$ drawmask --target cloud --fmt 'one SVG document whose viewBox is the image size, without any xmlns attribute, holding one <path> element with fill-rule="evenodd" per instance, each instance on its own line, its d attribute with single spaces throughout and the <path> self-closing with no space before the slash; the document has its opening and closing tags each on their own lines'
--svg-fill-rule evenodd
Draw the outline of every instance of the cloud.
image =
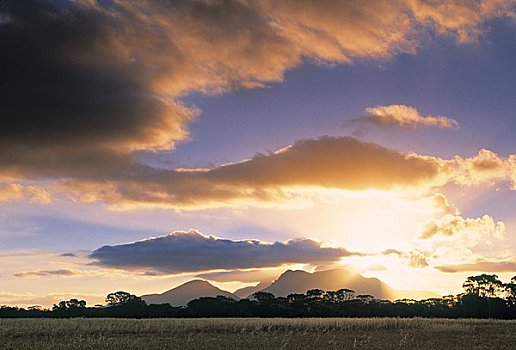
<svg viewBox="0 0 516 350">
<path fill-rule="evenodd" d="M 435 29 L 438 34 L 448 33 L 453 35 L 461 42 L 469 42 L 477 40 L 484 30 L 479 24 L 487 18 L 495 16 L 503 16 L 514 17 L 514 10 L 515 2 L 512 0 L 498 0 L 468 1 L 454 0 L 420 1 L 414 0 L 408 2 L 414 17 L 417 22 L 423 25 L 429 25 Z"/>
<path fill-rule="evenodd" d="M 416 268 L 421 268 L 429 266 L 428 260 L 424 253 L 414 250 L 415 251 L 411 251 L 408 258 L 408 265 Z"/>
<path fill-rule="evenodd" d="M 512 189 L 515 190 L 516 190 L 516 154 L 512 155 L 511 154 L 508 158 L 508 162 L 510 167 L 510 175 L 512 183 Z"/>
<path fill-rule="evenodd" d="M 192 113 L 173 100 L 164 98 L 151 88 L 152 62 L 140 62 L 136 47 L 136 32 L 148 39 L 139 43 L 141 52 L 159 43 L 151 29 L 120 9 L 118 5 L 108 9 L 85 1 L 66 2 L 61 5 L 38 1 L 4 1 L 1 9 L 11 20 L 0 27 L 0 39 L 4 48 L 0 54 L 3 84 L 0 84 L 2 125 L 0 136 L 2 140 L 0 172 L 7 176 L 83 176 L 95 171 L 122 168 L 132 162 L 130 152 L 146 149 L 170 149 L 175 141 L 186 138 L 184 126 L 192 117 Z M 165 41 L 160 43 L 165 51 L 172 49 Z"/>
<path fill-rule="evenodd" d="M 453 204 L 449 202 L 448 198 L 443 194 L 441 193 L 436 193 L 433 197 L 435 205 L 436 208 L 440 210 L 441 213 L 446 214 L 455 215 L 459 215 L 460 213 L 459 209 Z"/>
<path fill-rule="evenodd" d="M 483 268 L 508 268 L 509 264 L 493 264 L 484 256 L 495 254 L 500 254 L 498 247 L 505 237 L 506 230 L 503 221 L 495 221 L 493 217 L 486 215 L 476 218 L 465 218 L 459 215 L 446 214 L 440 218 L 432 219 L 421 225 L 419 230 L 411 245 L 409 252 L 401 252 L 397 255 L 406 261 L 407 265 L 414 267 L 423 267 L 430 266 L 444 272 L 469 271 L 465 269 L 483 266 Z"/>
<path fill-rule="evenodd" d="M 97 265 L 119 269 L 147 271 L 164 274 L 172 274 L 223 269 L 230 270 L 281 266 L 285 264 L 326 262 L 335 261 L 342 257 L 355 254 L 341 248 L 334 248 L 324 247 L 318 242 L 308 239 L 294 239 L 283 243 L 279 242 L 269 243 L 256 240 L 240 240 L 236 241 L 204 235 L 194 230 L 187 231 L 177 231 L 168 235 L 137 242 L 112 246 L 104 246 L 94 251 L 90 256 Z"/>
<path fill-rule="evenodd" d="M 441 214 L 442 216 L 433 218 L 421 224 L 411 241 L 401 249 L 388 249 L 376 254 L 399 259 L 405 265 L 416 268 L 431 267 L 440 270 L 472 267 L 477 263 L 482 262 L 482 266 L 487 269 L 491 264 L 495 269 L 494 264 L 483 263 L 489 261 L 488 256 L 507 256 L 508 252 L 500 253 L 499 246 L 503 245 L 506 233 L 506 227 L 503 221 L 497 221 L 489 215 L 473 218 L 464 217 L 455 212 L 456 208 L 449 202 L 442 193 L 432 197 L 442 203 L 446 200 L 444 207 L 449 209 L 449 213 L 444 215 L 445 210 L 439 210 L 432 215 Z M 504 264 L 499 264 L 499 268 L 503 268 Z"/>
<path fill-rule="evenodd" d="M 273 202 L 292 198 L 296 188 L 308 188 L 312 187 L 354 190 L 377 189 L 390 189 L 401 187 L 422 185 L 436 177 L 439 171 L 436 160 L 407 155 L 370 143 L 364 142 L 348 137 L 323 137 L 318 139 L 301 140 L 290 146 L 269 154 L 259 154 L 251 159 L 210 169 L 174 170 L 161 170 L 141 167 L 127 176 L 121 176 L 111 181 L 93 182 L 69 181 L 64 184 L 63 191 L 70 193 L 78 200 L 85 202 L 102 201 L 116 209 L 126 209 L 141 206 L 156 206 L 180 208 L 196 208 L 257 202 Z"/>
<path fill-rule="evenodd" d="M 46 204 L 51 203 L 52 199 L 50 193 L 43 188 L 36 186 L 29 186 L 16 183 L 4 183 L 0 182 L 0 202 L 16 200 L 20 200 L 24 198 L 29 198 L 32 202 Z"/>
<path fill-rule="evenodd" d="M 437 219 L 431 220 L 424 224 L 419 233 L 419 237 L 423 239 L 429 239 L 436 236 L 445 237 L 452 237 L 458 234 L 464 234 L 469 241 L 476 241 L 477 237 L 486 235 L 490 235 L 494 237 L 503 237 L 505 233 L 505 225 L 502 221 L 495 222 L 491 216 L 485 215 L 480 218 L 464 218 L 458 215 L 451 215 L 449 214 Z"/>
<path fill-rule="evenodd" d="M 381 252 L 380 254 L 385 255 L 392 255 L 403 256 L 405 255 L 402 251 L 395 249 L 390 248 L 392 249 L 387 249 Z"/>
<path fill-rule="evenodd" d="M 463 272 L 499 272 L 497 273 L 506 272 L 516 272 L 516 259 L 510 259 L 512 260 L 492 261 L 480 261 L 473 263 L 469 263 L 450 265 L 441 265 L 434 267 L 442 272 L 452 273 Z"/>
<path fill-rule="evenodd" d="M 57 190 L 71 196 L 74 200 L 87 203 L 99 201 L 107 204 L 109 208 L 119 210 L 147 207 L 194 209 L 238 205 L 276 205 L 301 198 L 303 190 L 320 188 L 348 190 L 378 190 L 407 189 L 423 191 L 453 183 L 465 186 L 474 186 L 512 180 L 510 158 L 503 158 L 488 150 L 480 150 L 478 155 L 468 158 L 458 156 L 448 159 L 417 154 L 407 154 L 349 137 L 326 137 L 300 140 L 273 153 L 259 154 L 250 159 L 206 169 L 158 169 L 141 166 L 132 168 L 128 173 L 100 181 L 90 180 L 70 180 L 60 184 Z M 458 214 L 458 210 L 441 195 L 437 194 L 433 200 L 443 213 Z"/>
<path fill-rule="evenodd" d="M 75 276 L 83 274 L 83 272 L 78 270 L 70 269 L 58 269 L 54 270 L 49 270 L 27 271 L 15 273 L 14 272 L 13 276 L 21 278 L 42 277 L 50 276 L 69 277 Z"/>
<path fill-rule="evenodd" d="M 474 40 L 481 32 L 486 20 L 499 16 L 511 16 L 514 12 L 507 2 L 486 0 L 477 2 L 447 1 L 395 1 L 386 0 L 350 1 L 231 1 L 72 1 L 52 2 L 7 0 L 0 7 L 1 72 L 0 97 L 1 129 L 0 180 L 5 191 L 0 201 L 29 197 L 36 201 L 49 202 L 51 193 L 65 193 L 82 202 L 102 201 L 111 208 L 124 209 L 139 207 L 199 208 L 249 203 L 271 203 L 278 200 L 297 198 L 296 187 L 316 187 L 350 189 L 389 189 L 406 186 L 439 185 L 449 182 L 473 184 L 515 177 L 515 162 L 483 149 L 477 158 L 445 160 L 439 158 L 405 154 L 348 138 L 326 138 L 300 141 L 274 154 L 258 155 L 248 160 L 204 170 L 155 169 L 139 163 L 139 152 L 172 150 L 177 143 L 188 139 L 188 124 L 201 113 L 194 106 L 185 106 L 180 99 L 192 92 L 216 94 L 242 88 L 255 88 L 282 81 L 285 72 L 305 62 L 346 64 L 359 59 L 384 59 L 401 52 L 415 52 L 424 32 L 430 28 L 440 34 L 451 34 L 461 41 Z M 444 117 L 423 116 L 409 106 L 379 106 L 369 110 L 408 125 L 453 126 L 454 121 Z M 60 182 L 53 189 L 22 185 L 26 179 Z"/>
<path fill-rule="evenodd" d="M 499 180 L 512 180 L 514 186 L 515 169 L 513 167 L 512 160 L 515 155 L 511 155 L 507 158 L 502 158 L 493 151 L 485 149 L 481 149 L 476 156 L 465 159 L 459 156 L 455 156 L 454 159 L 449 162 L 452 168 L 452 177 L 454 182 L 469 185 L 477 185 L 483 183 L 493 183 Z"/>
<path fill-rule="evenodd" d="M 482 24 L 490 18 L 501 16 L 510 16 L 514 14 L 514 1 L 484 0 L 474 2 L 438 0 L 430 2 L 423 0 L 365 0 L 357 2 L 351 1 L 327 0 L 318 1 L 302 0 L 297 1 L 285 0 L 268 0 L 256 2 L 263 14 L 271 17 L 273 26 L 285 37 L 306 55 L 317 60 L 333 62 L 348 62 L 357 57 L 388 57 L 399 52 L 414 52 L 418 45 L 420 31 L 431 29 L 440 34 L 451 35 L 461 42 L 474 41 L 480 36 L 483 30 Z"/>
<path fill-rule="evenodd" d="M 81 178 L 117 177 L 138 167 L 137 152 L 169 150 L 188 137 L 188 125 L 201 111 L 181 103 L 181 98 L 191 92 L 218 93 L 240 88 L 255 88 L 282 81 L 285 72 L 307 61 L 331 63 L 348 63 L 361 58 L 385 59 L 400 52 L 415 52 L 422 32 L 430 28 L 441 34 L 452 34 L 462 41 L 473 39 L 481 33 L 485 21 L 496 16 L 511 16 L 515 11 L 507 6 L 513 1 L 433 1 L 431 5 L 425 1 L 373 0 L 356 2 L 331 0 L 319 1 L 237 1 L 89 1 L 85 0 L 48 2 L 6 0 L 0 6 L 1 75 L 0 94 L 0 112 L 2 116 L 0 160 L 0 179 Z"/>
<path fill-rule="evenodd" d="M 413 107 L 405 105 L 389 105 L 387 106 L 382 106 L 370 107 L 365 110 L 365 116 L 354 120 L 354 122 L 368 122 L 380 125 L 393 125 L 401 127 L 415 128 L 420 127 L 430 127 L 451 129 L 458 127 L 458 123 L 456 120 L 442 116 L 422 116 L 417 109 Z"/>
<path fill-rule="evenodd" d="M 428 160 L 433 161 L 438 169 L 438 174 L 432 181 L 432 186 L 443 186 L 447 184 L 454 184 L 466 186 L 493 185 L 500 181 L 512 182 L 512 186 L 514 190 L 516 177 L 515 172 L 516 168 L 513 163 L 514 154 L 507 157 L 500 156 L 491 150 L 485 149 L 480 149 L 478 154 L 467 158 L 457 155 L 450 159 L 446 159 L 416 154 L 415 157 Z"/>
</svg>

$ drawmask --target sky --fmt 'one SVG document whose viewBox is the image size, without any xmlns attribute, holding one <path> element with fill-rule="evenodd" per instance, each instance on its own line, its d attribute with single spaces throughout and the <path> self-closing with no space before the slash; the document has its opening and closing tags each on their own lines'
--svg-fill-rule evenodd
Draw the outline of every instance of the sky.
<svg viewBox="0 0 516 350">
<path fill-rule="evenodd" d="M 228 291 L 272 280 L 287 269 L 320 270 L 343 267 L 380 280 L 399 290 L 423 290 L 443 295 L 459 293 L 465 277 L 483 273 L 496 274 L 505 281 L 516 274 L 516 2 L 512 0 L 443 1 L 439 0 L 309 1 L 276 0 L 121 1 L 116 0 L 26 1 L 2 0 L 0 7 L 0 305 L 50 305 L 65 298 L 80 297 L 92 304 L 101 303 L 107 293 L 122 289 L 138 295 L 164 291 L 199 276 Z"/>
</svg>

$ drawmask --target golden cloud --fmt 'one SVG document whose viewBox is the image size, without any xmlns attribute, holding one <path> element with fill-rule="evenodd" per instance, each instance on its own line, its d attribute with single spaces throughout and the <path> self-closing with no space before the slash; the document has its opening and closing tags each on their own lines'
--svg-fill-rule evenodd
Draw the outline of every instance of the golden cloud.
<svg viewBox="0 0 516 350">
<path fill-rule="evenodd" d="M 335 189 L 356 191 L 373 189 L 378 190 L 408 189 L 425 192 L 450 183 L 466 186 L 494 183 L 498 181 L 511 181 L 511 164 L 509 158 L 503 158 L 488 150 L 481 150 L 478 155 L 470 158 L 455 157 L 450 159 L 396 152 L 373 143 L 364 142 L 350 137 L 326 137 L 302 140 L 269 154 L 258 154 L 251 159 L 207 169 L 157 169 L 141 166 L 130 167 L 128 174 L 108 177 L 104 180 L 87 179 L 83 180 L 70 180 L 60 183 L 54 191 L 68 194 L 73 200 L 86 203 L 101 201 L 113 209 L 121 210 L 142 207 L 155 207 L 191 209 L 251 204 L 256 205 L 278 205 L 301 198 L 306 191 L 321 189 Z M 458 210 L 442 195 L 437 194 L 434 199 L 436 206 L 445 214 L 458 214 Z"/>
<path fill-rule="evenodd" d="M 493 217 L 486 215 L 476 218 L 465 218 L 459 215 L 448 214 L 438 218 L 430 220 L 421 225 L 420 229 L 412 243 L 412 250 L 408 253 L 397 254 L 406 260 L 408 265 L 415 267 L 422 267 L 431 266 L 443 272 L 474 271 L 474 268 L 480 268 L 476 271 L 490 268 L 510 266 L 504 263 L 499 265 L 484 262 L 491 261 L 482 254 L 489 254 L 490 249 L 494 249 L 496 243 L 502 242 L 505 237 L 506 230 L 504 222 L 495 221 Z"/>
<path fill-rule="evenodd" d="M 83 271 L 75 269 L 65 268 L 61 269 L 49 270 L 45 270 L 27 271 L 17 272 L 13 274 L 14 277 L 23 278 L 27 278 L 46 277 L 50 276 L 59 277 L 72 277 L 88 275 L 97 275 L 101 273 L 93 271 Z"/>
<path fill-rule="evenodd" d="M 142 206 L 157 206 L 179 208 L 198 208 L 248 203 L 272 203 L 297 197 L 296 189 L 309 188 L 329 188 L 353 190 L 380 189 L 386 190 L 401 187 L 423 185 L 438 176 L 438 165 L 435 160 L 406 155 L 371 143 L 364 142 L 348 137 L 323 137 L 319 139 L 301 140 L 290 146 L 270 154 L 259 154 L 251 159 L 210 169 L 194 170 L 189 171 L 163 170 L 142 167 L 133 169 L 130 176 L 116 178 L 108 181 L 69 181 L 61 184 L 61 190 L 72 195 L 75 200 L 86 202 L 102 201 L 116 209 L 124 209 Z"/>
<path fill-rule="evenodd" d="M 420 126 L 427 127 L 445 128 L 449 129 L 458 127 L 458 123 L 453 119 L 442 116 L 422 116 L 417 109 L 413 107 L 404 105 L 389 105 L 387 106 L 381 106 L 371 107 L 366 109 L 366 115 L 364 118 L 360 118 L 357 120 L 365 120 L 382 125 L 398 125 L 396 126 L 415 128 Z"/>
<path fill-rule="evenodd" d="M 25 185 L 14 183 L 0 183 L 0 202 L 15 200 L 20 200 L 24 198 L 29 198 L 32 202 L 46 204 L 51 203 L 52 201 L 50 193 L 43 188 L 37 186 Z"/>
<path fill-rule="evenodd" d="M 442 0 L 433 0 L 429 1 L 419 0 L 409 0 L 407 3 L 411 10 L 415 20 L 422 25 L 431 25 L 437 32 L 442 34 L 447 33 L 453 34 L 461 42 L 475 41 L 483 30 L 479 25 L 487 18 L 498 16 L 514 16 L 514 6 L 516 2 L 512 0 L 486 0 L 482 1 Z"/>
<path fill-rule="evenodd" d="M 408 265 L 416 268 L 423 268 L 429 266 L 428 260 L 427 256 L 423 253 L 417 250 L 416 250 L 409 252 L 408 259 Z"/>
<path fill-rule="evenodd" d="M 485 149 L 481 149 L 476 156 L 468 158 L 464 158 L 457 156 L 446 165 L 450 167 L 452 173 L 450 175 L 456 183 L 467 185 L 477 185 L 483 183 L 493 183 L 500 180 L 512 180 L 514 185 L 514 180 L 515 172 L 511 163 L 511 159 L 515 156 L 511 155 L 507 158 L 501 157 L 492 151 Z"/>
<path fill-rule="evenodd" d="M 441 193 L 436 193 L 433 197 L 435 205 L 436 208 L 440 210 L 443 214 L 459 215 L 460 213 L 459 209 L 456 206 L 449 202 L 448 198 L 443 194 Z"/>
<path fill-rule="evenodd" d="M 480 218 L 464 218 L 458 215 L 450 215 L 448 214 L 438 219 L 432 220 L 424 224 L 419 233 L 419 237 L 423 239 L 428 239 L 435 236 L 446 237 L 452 237 L 459 234 L 463 235 L 466 241 L 478 243 L 480 239 L 489 236 L 499 238 L 503 237 L 505 233 L 505 225 L 502 221 L 495 222 L 491 216 L 485 215 Z"/>
</svg>

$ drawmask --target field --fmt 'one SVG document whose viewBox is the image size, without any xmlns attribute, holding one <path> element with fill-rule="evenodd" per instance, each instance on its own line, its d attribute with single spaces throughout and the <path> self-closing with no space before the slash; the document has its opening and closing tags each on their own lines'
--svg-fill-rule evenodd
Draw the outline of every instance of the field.
<svg viewBox="0 0 516 350">
<path fill-rule="evenodd" d="M 515 349 L 516 339 L 516 321 L 484 320 L 410 319 L 382 318 L 354 319 L 342 318 L 306 319 L 147 319 L 143 320 L 127 319 L 0 319 L 0 349 L 22 350 L 27 349 L 37 350 L 58 349 L 194 349 L 419 349 Z"/>
</svg>

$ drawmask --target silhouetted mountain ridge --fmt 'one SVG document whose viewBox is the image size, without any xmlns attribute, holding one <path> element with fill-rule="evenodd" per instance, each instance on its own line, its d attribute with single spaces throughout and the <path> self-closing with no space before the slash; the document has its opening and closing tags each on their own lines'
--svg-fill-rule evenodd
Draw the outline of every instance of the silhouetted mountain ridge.
<svg viewBox="0 0 516 350">
<path fill-rule="evenodd" d="M 436 293 L 421 291 L 403 291 L 392 288 L 377 278 L 371 277 L 365 277 L 355 272 L 344 269 L 333 269 L 310 273 L 302 270 L 287 270 L 275 281 L 268 287 L 261 291 L 272 293 L 277 297 L 295 293 L 306 293 L 307 290 L 314 289 L 320 289 L 326 291 L 335 291 L 344 288 L 350 289 L 355 291 L 356 295 L 363 294 L 373 295 L 375 298 L 382 299 L 415 298 L 428 297 L 437 297 Z"/>
<path fill-rule="evenodd" d="M 365 277 L 358 273 L 344 269 L 333 269 L 310 273 L 302 270 L 288 270 L 283 273 L 272 283 L 262 282 L 255 286 L 241 288 L 232 293 L 216 287 L 204 280 L 193 280 L 160 294 L 150 294 L 141 296 L 148 304 L 155 304 L 168 303 L 174 306 L 180 306 L 185 305 L 191 300 L 203 297 L 215 297 L 220 295 L 237 300 L 241 298 L 251 298 L 253 293 L 260 291 L 272 293 L 277 297 L 284 297 L 293 293 L 305 293 L 311 289 L 320 289 L 326 291 L 334 291 L 344 288 L 354 290 L 356 294 L 369 294 L 378 299 L 387 299 L 392 300 L 402 298 L 411 298 L 418 299 L 423 298 L 438 297 L 436 293 L 421 291 L 403 291 L 392 288 L 377 278 Z"/>
<path fill-rule="evenodd" d="M 278 297 L 294 293 L 306 293 L 307 290 L 314 289 L 321 289 L 327 291 L 333 291 L 345 288 L 353 290 L 358 294 L 369 294 L 381 299 L 390 299 L 395 295 L 394 290 L 376 278 L 367 278 L 357 273 L 342 269 L 336 269 L 332 270 L 328 270 L 311 273 L 301 270 L 287 270 L 275 281 L 268 287 L 261 291 L 271 293 Z"/>
</svg>

